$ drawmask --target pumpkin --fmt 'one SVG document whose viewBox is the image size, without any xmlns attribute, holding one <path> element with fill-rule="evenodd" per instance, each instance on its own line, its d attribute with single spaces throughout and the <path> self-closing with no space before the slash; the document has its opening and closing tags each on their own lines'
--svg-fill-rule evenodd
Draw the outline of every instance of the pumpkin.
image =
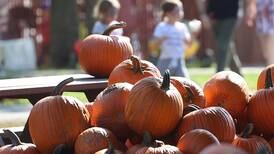
<svg viewBox="0 0 274 154">
<path fill-rule="evenodd" d="M 65 144 L 61 144 L 57 146 L 56 147 L 53 152 L 53 154 L 74 154 L 74 152 L 73 147 L 69 147 Z"/>
<path fill-rule="evenodd" d="M 109 143 L 113 144 L 113 147 L 119 149 L 123 150 L 125 147 L 120 143 L 119 143 L 117 139 L 112 132 L 107 129 L 98 127 L 91 127 L 93 128 L 89 128 L 84 131 L 78 136 L 74 146 L 75 154 L 85 154 L 94 153 L 98 151 L 103 149 L 108 148 Z"/>
<path fill-rule="evenodd" d="M 166 71 L 163 79 L 152 77 L 148 77 L 141 80 L 134 85 L 129 95 L 128 103 L 126 104 L 125 111 L 125 117 L 129 127 L 140 135 L 142 135 L 145 131 L 149 131 L 153 136 L 157 137 L 164 136 L 170 133 L 176 126 L 182 116 L 183 112 L 183 101 L 181 96 L 177 89 L 170 83 L 170 76 L 168 71 Z"/>
<path fill-rule="evenodd" d="M 109 36 L 112 30 L 119 28 L 122 28 L 126 26 L 126 23 L 122 22 L 119 23 L 115 24 L 114 24 L 107 28 L 105 32 L 101 35 L 102 34 L 92 34 L 86 37 L 82 42 L 80 48 L 79 57 L 78 55 L 80 65 L 83 69 L 86 72 L 91 75 L 93 75 L 97 77 L 108 77 L 111 72 L 118 64 L 127 59 L 133 54 L 133 49 L 130 43 L 129 37 L 114 35 Z"/>
<path fill-rule="evenodd" d="M 268 151 L 270 151 L 271 153 L 272 150 L 270 146 L 266 140 L 261 137 L 253 135 L 249 135 L 252 133 L 253 129 L 253 124 L 248 124 L 241 134 L 240 135 L 236 135 L 234 140 L 231 144 L 242 149 L 249 153 L 254 154 L 255 154 L 261 149 L 266 147 Z"/>
<path fill-rule="evenodd" d="M 248 153 L 239 148 L 236 147 L 230 144 L 214 144 L 212 145 L 211 145 L 203 149 L 199 154 L 248 154 Z"/>
<path fill-rule="evenodd" d="M 236 73 L 231 71 L 221 71 L 212 76 L 205 84 L 204 87 L 204 92 L 206 100 L 205 106 L 207 107 L 214 106 L 219 106 L 224 108 L 230 113 L 232 117 L 237 119 L 244 110 L 248 102 L 249 96 L 249 92 L 247 84 L 243 77 Z"/>
<path fill-rule="evenodd" d="M 230 143 L 233 141 L 235 134 L 235 127 L 234 122 L 231 116 L 224 108 L 218 107 L 209 107 L 207 108 L 202 109 L 195 111 L 194 111 L 184 116 L 179 124 L 178 129 L 178 136 L 177 134 L 178 139 L 184 134 L 194 129 L 204 129 L 209 131 L 217 137 L 220 142 L 226 142 Z"/>
<path fill-rule="evenodd" d="M 39 150 L 38 150 L 34 144 L 28 143 L 22 143 L 17 135 L 13 132 L 7 129 L 3 129 L 5 135 L 8 136 L 11 141 L 11 144 L 0 147 L 0 154 L 40 154 Z"/>
<path fill-rule="evenodd" d="M 184 134 L 179 140 L 177 144 L 177 146 L 183 154 L 184 153 L 198 153 L 202 150 L 209 145 L 214 144 L 220 144 L 218 140 L 213 134 L 206 130 L 202 129 L 194 129 L 196 130 L 192 130 Z"/>
<path fill-rule="evenodd" d="M 86 103 L 85 106 L 90 116 L 91 117 L 92 117 L 93 107 L 94 102 L 89 102 L 91 103 Z M 90 120 L 91 127 L 92 126 L 94 126 L 94 123 L 93 125 L 92 120 Z"/>
<path fill-rule="evenodd" d="M 274 138 L 272 138 L 269 142 L 270 147 L 271 146 L 273 152 L 274 150 Z"/>
<path fill-rule="evenodd" d="M 184 108 L 185 107 L 190 104 L 194 104 L 202 108 L 204 108 L 205 104 L 205 100 L 204 93 L 201 87 L 193 81 L 189 79 L 182 77 L 171 77 L 171 83 L 177 88 L 181 95 L 183 99 L 184 104 Z"/>
<path fill-rule="evenodd" d="M 126 153 L 127 154 L 162 154 L 181 154 L 180 150 L 175 146 L 169 145 L 164 144 L 164 142 L 157 140 L 153 140 L 149 132 L 145 132 L 144 135 L 142 144 L 139 144 L 135 145 L 129 149 Z"/>
<path fill-rule="evenodd" d="M 183 116 L 187 115 L 189 113 L 200 109 L 200 107 L 194 104 L 190 104 L 185 107 L 184 108 L 183 112 Z"/>
<path fill-rule="evenodd" d="M 260 89 L 264 89 L 265 87 L 265 83 L 266 73 L 268 69 L 271 69 L 272 75 L 273 78 L 274 74 L 274 71 L 272 71 L 274 68 L 274 64 L 270 64 L 272 65 L 269 65 L 261 71 L 257 80 L 257 87 L 258 91 Z M 274 79 L 272 78 L 272 82 L 274 82 Z"/>
<path fill-rule="evenodd" d="M 110 86 L 109 86 L 100 93 L 99 94 L 96 98 L 93 105 L 93 111 L 91 119 L 92 122 L 95 126 L 100 127 L 106 128 L 113 132 L 119 140 L 123 141 L 124 142 L 127 138 L 131 136 L 133 132 L 132 131 L 128 126 L 125 119 L 124 112 L 126 104 L 128 101 L 129 94 L 133 86 L 134 85 L 132 85 L 128 83 L 117 83 Z"/>
<path fill-rule="evenodd" d="M 110 144 L 112 143 L 109 143 L 109 147 L 105 149 L 103 149 L 99 151 L 95 152 L 95 154 L 123 154 L 125 153 L 119 150 L 114 149 L 112 145 Z"/>
<path fill-rule="evenodd" d="M 248 118 L 250 122 L 254 124 L 255 129 L 259 132 L 268 135 L 273 135 L 274 133 L 274 122 L 272 118 L 273 116 L 274 118 L 274 90 L 272 82 L 272 76 L 271 69 L 269 68 L 266 73 L 267 73 L 265 81 L 265 89 L 261 89 L 255 92 L 251 97 L 249 101 L 249 103 L 247 107 Z"/>
<path fill-rule="evenodd" d="M 69 82 L 73 81 L 73 77 L 68 79 L 63 81 L 54 89 L 53 96 L 49 96 L 42 99 L 37 102 L 33 107 L 30 113 L 29 118 L 29 130 L 31 138 L 33 142 L 41 152 L 47 154 L 52 153 L 54 149 L 57 145 L 64 144 L 72 148 L 77 137 L 83 130 L 87 129 L 90 125 L 90 116 L 87 110 L 82 102 L 77 99 L 73 97 L 67 96 L 61 96 L 61 91 L 63 86 Z"/>
<path fill-rule="evenodd" d="M 138 57 L 133 55 L 133 56 L 130 57 L 130 59 L 125 60 L 115 67 L 109 76 L 108 81 L 108 85 L 109 85 L 120 82 L 127 82 L 133 84 L 134 84 L 141 79 L 145 78 L 146 77 L 152 76 L 160 78 L 162 76 L 161 75 L 158 69 L 155 65 L 148 61 L 139 59 Z"/>
</svg>

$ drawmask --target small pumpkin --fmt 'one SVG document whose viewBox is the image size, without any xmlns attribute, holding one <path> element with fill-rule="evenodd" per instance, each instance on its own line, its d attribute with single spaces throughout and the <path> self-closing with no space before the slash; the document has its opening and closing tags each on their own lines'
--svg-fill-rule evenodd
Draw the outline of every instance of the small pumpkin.
<svg viewBox="0 0 274 154">
<path fill-rule="evenodd" d="M 91 119 L 92 122 L 95 126 L 100 127 L 106 128 L 113 132 L 119 140 L 124 141 L 133 134 L 133 132 L 129 127 L 125 119 L 124 112 L 126 104 L 128 101 L 129 94 L 133 86 L 134 85 L 132 85 L 128 83 L 117 83 L 109 86 L 100 93 L 97 96 L 94 102 L 93 107 L 93 111 Z"/>
<path fill-rule="evenodd" d="M 241 149 L 230 144 L 215 144 L 211 145 L 203 149 L 199 154 L 248 154 L 248 153 Z"/>
<path fill-rule="evenodd" d="M 206 147 L 212 144 L 220 144 L 217 138 L 210 132 L 206 130 L 202 129 L 194 129 L 196 130 L 192 130 L 184 134 L 179 140 L 177 144 L 177 146 L 183 154 L 184 153 L 198 153 Z"/>
<path fill-rule="evenodd" d="M 184 116 L 191 112 L 201 109 L 200 107 L 194 104 L 190 104 L 185 107 L 184 106 L 183 115 Z"/>
<path fill-rule="evenodd" d="M 119 28 L 122 28 L 126 26 L 126 22 L 119 22 L 121 23 L 114 24 L 107 28 L 105 32 L 102 35 L 98 34 L 92 34 L 88 36 L 82 41 L 78 58 L 79 58 L 79 62 L 84 71 L 91 75 L 93 75 L 97 77 L 108 77 L 111 72 L 118 64 L 127 59 L 133 54 L 133 49 L 130 42 L 129 38 L 124 36 L 113 35 L 109 36 L 112 30 Z"/>
<path fill-rule="evenodd" d="M 230 143 L 233 141 L 235 134 L 235 127 L 233 119 L 229 113 L 223 108 L 219 107 L 209 107 L 207 108 L 202 109 L 195 111 L 194 111 L 184 116 L 181 120 L 178 127 L 178 133 L 177 137 L 178 139 L 184 134 L 194 129 L 204 129 L 209 131 L 217 137 L 220 142 L 225 142 Z"/>
<path fill-rule="evenodd" d="M 22 143 L 19 138 L 15 133 L 8 129 L 3 129 L 5 135 L 8 136 L 11 141 L 11 144 L 0 147 L 0 154 L 40 154 L 40 152 L 34 144 L 28 143 Z"/>
<path fill-rule="evenodd" d="M 269 68 L 266 73 L 267 73 L 265 81 L 265 89 L 260 89 L 255 92 L 251 97 L 249 101 L 249 103 L 247 107 L 248 118 L 251 123 L 253 123 L 256 130 L 257 131 L 266 135 L 273 135 L 274 133 L 274 122 L 272 117 L 274 117 L 274 90 L 272 81 L 272 77 L 271 68 Z"/>
<path fill-rule="evenodd" d="M 148 61 L 139 59 L 138 57 L 133 55 L 133 56 L 130 57 L 130 59 L 125 60 L 115 67 L 111 73 L 108 79 L 108 85 L 109 85 L 120 82 L 127 82 L 131 84 L 134 84 L 141 79 L 145 78 L 146 77 L 152 76 L 160 78 L 161 76 L 160 72 L 156 66 L 150 62 Z"/>
<path fill-rule="evenodd" d="M 249 93 L 248 86 L 246 82 L 243 77 L 236 73 L 231 71 L 221 71 L 212 76 L 205 84 L 204 87 L 204 92 L 206 100 L 205 107 L 215 106 L 219 106 L 224 108 L 230 113 L 233 118 L 237 119 L 244 110 L 248 102 L 249 97 Z"/>
<path fill-rule="evenodd" d="M 145 132 L 144 135 L 142 144 L 139 144 L 135 145 L 129 149 L 126 153 L 127 154 L 162 154 L 182 154 L 180 150 L 175 146 L 169 145 L 164 144 L 164 142 L 157 140 L 153 140 L 149 132 Z"/>
<path fill-rule="evenodd" d="M 274 64 L 270 64 L 272 65 L 269 65 L 266 67 L 261 71 L 257 80 L 257 90 L 262 89 L 266 88 L 265 87 L 265 85 L 266 73 L 268 69 L 271 69 L 272 75 L 273 78 L 274 76 L 274 70 L 273 72 L 274 68 Z M 272 82 L 274 82 L 274 80 L 272 77 Z"/>
<path fill-rule="evenodd" d="M 271 152 L 272 150 L 269 144 L 266 140 L 261 137 L 253 135 L 251 135 L 251 134 L 253 130 L 253 124 L 249 123 L 240 135 L 236 135 L 234 140 L 231 144 L 242 149 L 249 153 L 254 154 L 255 154 L 260 150 L 263 148 L 267 148 L 267 151 Z"/>
<path fill-rule="evenodd" d="M 121 144 L 110 130 L 104 128 L 96 127 L 91 127 L 93 128 L 89 128 L 83 131 L 77 138 L 74 146 L 75 154 L 86 154 L 98 152 L 98 151 L 103 149 L 108 148 L 110 142 L 111 143 L 115 149 L 119 149 L 122 150 L 126 148 Z"/>
<path fill-rule="evenodd" d="M 181 96 L 177 89 L 170 83 L 170 76 L 167 70 L 163 78 L 163 79 L 152 77 L 148 77 L 141 80 L 134 85 L 129 95 L 128 103 L 126 104 L 125 113 L 126 120 L 130 128 L 140 135 L 142 135 L 145 131 L 149 131 L 154 137 L 159 137 L 164 136 L 170 133 L 176 126 L 182 116 L 183 112 L 183 101 Z"/>
<path fill-rule="evenodd" d="M 202 108 L 206 107 L 205 106 L 205 98 L 204 93 L 201 87 L 193 81 L 187 78 L 181 77 L 171 77 L 171 83 L 177 88 L 180 93 L 183 99 L 184 104 L 184 108 L 185 107 L 190 104 L 194 104 Z"/>
<path fill-rule="evenodd" d="M 67 96 L 61 96 L 62 92 L 62 88 L 69 82 L 73 81 L 73 78 L 68 78 L 59 84 L 54 90 L 53 94 L 38 101 L 33 107 L 30 113 L 29 118 L 29 130 L 31 138 L 33 142 L 41 152 L 47 154 L 51 154 L 56 146 L 62 144 L 64 144 L 72 148 L 76 139 L 79 134 L 90 126 L 90 116 L 87 110 L 82 102 L 77 99 L 73 97 Z"/>
</svg>

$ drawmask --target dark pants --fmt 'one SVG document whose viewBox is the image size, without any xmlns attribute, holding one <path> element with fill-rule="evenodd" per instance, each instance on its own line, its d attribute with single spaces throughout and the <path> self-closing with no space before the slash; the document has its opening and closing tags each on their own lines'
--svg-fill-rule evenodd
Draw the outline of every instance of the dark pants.
<svg viewBox="0 0 274 154">
<path fill-rule="evenodd" d="M 236 18 L 229 18 L 231 19 L 217 20 L 216 20 L 213 29 L 215 35 L 216 41 L 216 47 L 215 55 L 217 67 L 216 71 L 219 72 L 219 71 L 223 71 L 227 65 L 228 63 L 231 70 L 239 74 L 241 74 L 240 68 L 241 64 L 235 48 L 234 41 L 232 41 L 233 34 L 236 22 Z"/>
</svg>

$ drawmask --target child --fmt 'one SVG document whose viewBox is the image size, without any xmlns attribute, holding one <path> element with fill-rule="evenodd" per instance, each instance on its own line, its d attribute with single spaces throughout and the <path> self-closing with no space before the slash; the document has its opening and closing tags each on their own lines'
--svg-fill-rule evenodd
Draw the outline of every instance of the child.
<svg viewBox="0 0 274 154">
<path fill-rule="evenodd" d="M 181 0 L 165 0 L 161 6 L 162 12 L 163 10 L 162 20 L 156 27 L 153 34 L 154 38 L 153 41 L 156 46 L 160 47 L 160 56 L 158 61 L 157 66 L 162 74 L 163 74 L 166 69 L 170 69 L 170 75 L 176 76 L 189 77 L 187 69 L 185 65 L 184 59 L 182 58 L 187 44 L 189 44 L 191 40 L 191 36 L 185 24 L 180 22 L 183 17 L 183 6 Z"/>
<path fill-rule="evenodd" d="M 118 0 L 99 0 L 94 10 L 95 10 L 95 16 L 97 17 L 98 21 L 96 21 L 94 25 L 92 30 L 92 34 L 102 34 L 108 26 L 112 24 L 117 23 L 116 19 L 117 19 L 119 12 L 120 8 L 120 4 Z M 123 34 L 123 30 L 121 29 L 116 29 L 110 34 L 113 35 L 121 35 Z"/>
</svg>

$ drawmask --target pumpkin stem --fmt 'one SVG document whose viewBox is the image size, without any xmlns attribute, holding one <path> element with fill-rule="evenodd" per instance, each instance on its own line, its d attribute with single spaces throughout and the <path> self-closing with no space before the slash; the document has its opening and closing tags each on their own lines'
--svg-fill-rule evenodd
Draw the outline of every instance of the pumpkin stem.
<svg viewBox="0 0 274 154">
<path fill-rule="evenodd" d="M 272 78 L 272 73 L 271 68 L 268 68 L 266 72 L 265 85 L 265 89 L 268 89 L 273 87 Z"/>
<path fill-rule="evenodd" d="M 105 89 L 104 89 L 102 94 L 105 95 L 113 91 L 118 89 L 117 84 L 113 84 L 111 85 Z"/>
<path fill-rule="evenodd" d="M 183 112 L 185 113 L 185 112 L 189 113 L 200 109 L 200 107 L 198 105 L 194 104 L 190 104 L 185 107 Z"/>
<path fill-rule="evenodd" d="M 188 95 L 184 96 L 184 99 L 188 101 L 192 101 L 193 98 L 194 100 L 194 94 L 192 90 L 189 86 L 183 85 L 183 86 L 186 90 L 187 94 Z"/>
<path fill-rule="evenodd" d="M 114 154 L 115 152 L 114 153 L 114 148 L 112 144 L 109 140 L 108 138 L 108 148 L 106 152 L 104 153 L 107 154 Z"/>
<path fill-rule="evenodd" d="M 75 78 L 72 77 L 68 78 L 60 82 L 53 90 L 52 94 L 51 95 L 53 96 L 62 95 L 63 91 L 63 89 L 65 86 L 66 85 L 71 82 L 75 80 L 73 79 Z"/>
<path fill-rule="evenodd" d="M 168 69 L 167 69 L 164 74 L 162 83 L 161 88 L 162 90 L 166 91 L 170 89 L 170 73 Z"/>
<path fill-rule="evenodd" d="M 10 140 L 11 140 L 12 146 L 15 146 L 22 145 L 22 143 L 19 138 L 15 133 L 8 129 L 3 129 L 4 134 L 7 135 Z"/>
<path fill-rule="evenodd" d="M 143 139 L 142 144 L 146 146 L 151 146 L 152 140 L 151 134 L 147 131 L 145 131 L 143 137 Z"/>
<path fill-rule="evenodd" d="M 135 73 L 141 73 L 143 75 L 144 74 L 142 69 L 140 60 L 136 55 L 135 57 L 134 55 L 129 58 L 131 59 L 133 66 L 133 68 L 132 68 Z"/>
<path fill-rule="evenodd" d="M 247 138 L 248 138 L 251 133 L 252 133 L 254 126 L 252 123 L 248 123 L 246 127 L 244 129 L 240 135 L 240 137 Z"/>
<path fill-rule="evenodd" d="M 116 23 L 111 25 L 104 31 L 102 35 L 104 35 L 109 36 L 112 31 L 119 28 L 123 28 L 127 26 L 127 24 L 125 22 L 121 21 L 118 23 Z"/>
</svg>

